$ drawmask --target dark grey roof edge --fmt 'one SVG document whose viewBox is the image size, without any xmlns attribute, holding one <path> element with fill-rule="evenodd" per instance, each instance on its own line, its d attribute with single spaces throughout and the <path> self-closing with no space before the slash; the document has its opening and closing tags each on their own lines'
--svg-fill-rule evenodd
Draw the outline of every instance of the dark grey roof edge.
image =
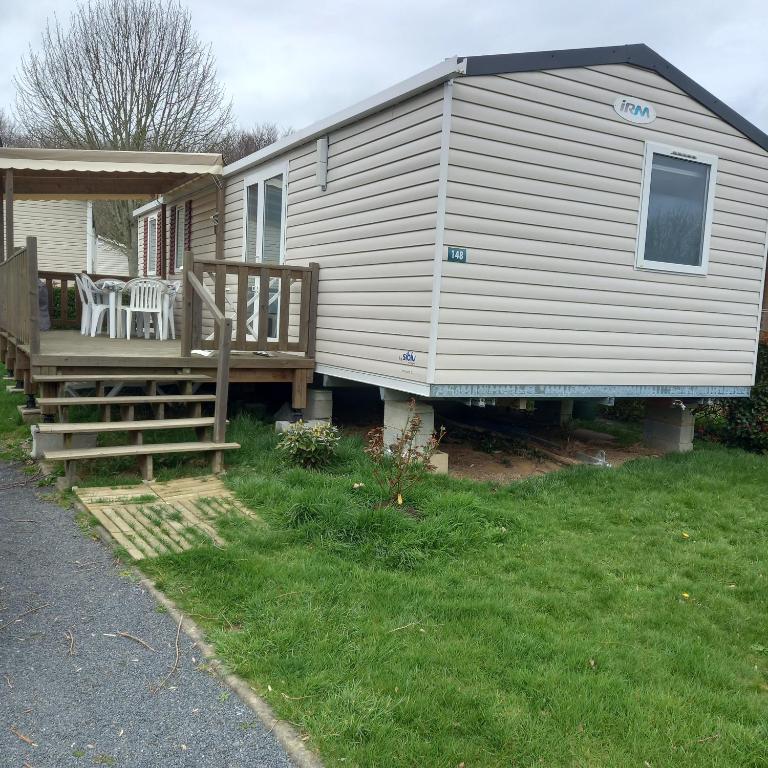
<svg viewBox="0 0 768 768">
<path fill-rule="evenodd" d="M 768 135 L 682 72 L 645 44 L 628 45 L 494 55 L 472 56 L 466 57 L 466 76 L 486 75 L 615 64 L 627 64 L 654 71 L 717 115 L 762 148 L 768 152 Z"/>
</svg>

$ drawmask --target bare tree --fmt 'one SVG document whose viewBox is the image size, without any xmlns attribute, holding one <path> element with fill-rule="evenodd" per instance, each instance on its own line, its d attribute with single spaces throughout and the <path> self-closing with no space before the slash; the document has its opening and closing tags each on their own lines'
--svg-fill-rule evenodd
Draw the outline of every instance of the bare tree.
<svg viewBox="0 0 768 768">
<path fill-rule="evenodd" d="M 2 108 L 0 108 L 0 146 L 9 147 L 18 147 L 29 146 L 33 143 L 31 137 L 28 136 L 18 121 Z"/>
<path fill-rule="evenodd" d="M 223 138 L 216 151 L 220 151 L 226 164 L 230 164 L 267 146 L 271 145 L 291 131 L 281 131 L 275 123 L 267 122 L 255 123 L 250 129 L 238 128 L 231 131 Z"/>
<path fill-rule="evenodd" d="M 232 109 L 218 80 L 211 48 L 203 44 L 192 27 L 190 12 L 175 0 L 89 0 L 78 5 L 65 26 L 55 17 L 47 23 L 38 51 L 30 47 L 16 75 L 17 111 L 23 125 L 35 142 L 45 146 L 102 149 L 177 151 L 204 151 L 219 144 L 232 128 Z M 130 209 L 135 206 L 126 202 L 97 207 L 96 220 L 103 234 L 122 243 L 131 243 L 132 269 L 136 268 Z"/>
</svg>

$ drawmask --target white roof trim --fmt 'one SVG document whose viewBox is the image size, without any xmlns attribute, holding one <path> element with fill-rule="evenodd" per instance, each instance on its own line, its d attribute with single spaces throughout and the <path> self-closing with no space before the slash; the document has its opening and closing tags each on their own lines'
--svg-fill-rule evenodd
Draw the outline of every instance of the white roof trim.
<svg viewBox="0 0 768 768">
<path fill-rule="evenodd" d="M 160 207 L 163 198 L 159 198 L 153 200 L 138 208 L 134 210 L 132 214 L 134 218 L 142 216 L 149 213 Z"/>
<path fill-rule="evenodd" d="M 319 121 L 223 168 L 223 176 L 227 177 L 252 167 L 336 129 L 353 122 L 448 80 L 457 75 L 465 74 L 466 68 L 466 60 L 453 57 L 366 99 Z"/>
</svg>

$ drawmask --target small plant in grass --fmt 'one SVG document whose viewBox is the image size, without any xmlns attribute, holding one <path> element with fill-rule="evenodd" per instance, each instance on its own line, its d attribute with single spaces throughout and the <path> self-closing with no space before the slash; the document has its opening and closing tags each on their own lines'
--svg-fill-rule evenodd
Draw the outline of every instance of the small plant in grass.
<svg viewBox="0 0 768 768">
<path fill-rule="evenodd" d="M 409 410 L 405 425 L 397 434 L 391 446 L 386 444 L 384 427 L 378 427 L 370 430 L 367 436 L 368 445 L 365 451 L 373 462 L 373 475 L 387 498 L 388 502 L 399 506 L 403 505 L 405 496 L 426 474 L 432 468 L 431 459 L 439 447 L 445 433 L 444 427 L 437 435 L 432 434 L 424 445 L 418 445 L 418 440 L 423 418 L 415 411 L 415 399 L 409 400 Z"/>
<path fill-rule="evenodd" d="M 317 469 L 327 466 L 335 455 L 340 438 L 338 429 L 329 423 L 320 423 L 312 426 L 300 421 L 289 426 L 287 431 L 282 434 L 277 445 L 278 450 L 285 454 L 292 462 L 308 469 Z"/>
</svg>

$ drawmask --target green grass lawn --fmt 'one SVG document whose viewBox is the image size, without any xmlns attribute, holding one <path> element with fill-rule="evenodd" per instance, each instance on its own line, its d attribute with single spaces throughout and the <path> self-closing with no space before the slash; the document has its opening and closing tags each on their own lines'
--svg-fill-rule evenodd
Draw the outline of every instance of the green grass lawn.
<svg viewBox="0 0 768 768">
<path fill-rule="evenodd" d="M 269 428 L 243 417 L 233 420 L 229 436 L 244 447 L 229 457 L 228 483 L 265 521 L 261 526 L 235 516 L 221 523 L 229 548 L 207 547 L 142 563 L 142 567 L 206 630 L 222 658 L 269 700 L 279 716 L 296 725 L 329 766 L 652 766 L 768 766 L 768 595 L 766 588 L 768 529 L 768 458 L 701 443 L 691 455 L 633 461 L 614 471 L 582 466 L 504 487 L 430 476 L 407 500 L 415 515 L 384 507 L 359 440 L 343 439 L 337 462 L 325 473 L 286 467 Z M 0 456 L 21 459 L 19 440 L 29 433 L 15 410 L 22 396 L 0 396 Z M 86 480 L 90 485 L 137 481 L 132 462 L 95 463 Z M 163 478 L 208 471 L 204 461 L 176 456 L 159 466 Z"/>
<path fill-rule="evenodd" d="M 377 508 L 378 495 L 359 441 L 344 439 L 336 465 L 323 473 L 285 467 L 269 429 L 242 417 L 231 424 L 230 436 L 244 447 L 230 458 L 229 484 L 266 522 L 260 526 L 234 517 L 221 528 L 232 545 L 224 549 L 205 547 L 141 564 L 160 586 L 203 626 L 228 666 L 251 682 L 283 718 L 296 725 L 329 766 L 638 766 L 768 766 L 768 457 L 701 444 L 692 455 L 636 460 L 612 471 L 584 466 L 503 487 L 431 476 L 409 500 L 419 515 Z"/>
</svg>

